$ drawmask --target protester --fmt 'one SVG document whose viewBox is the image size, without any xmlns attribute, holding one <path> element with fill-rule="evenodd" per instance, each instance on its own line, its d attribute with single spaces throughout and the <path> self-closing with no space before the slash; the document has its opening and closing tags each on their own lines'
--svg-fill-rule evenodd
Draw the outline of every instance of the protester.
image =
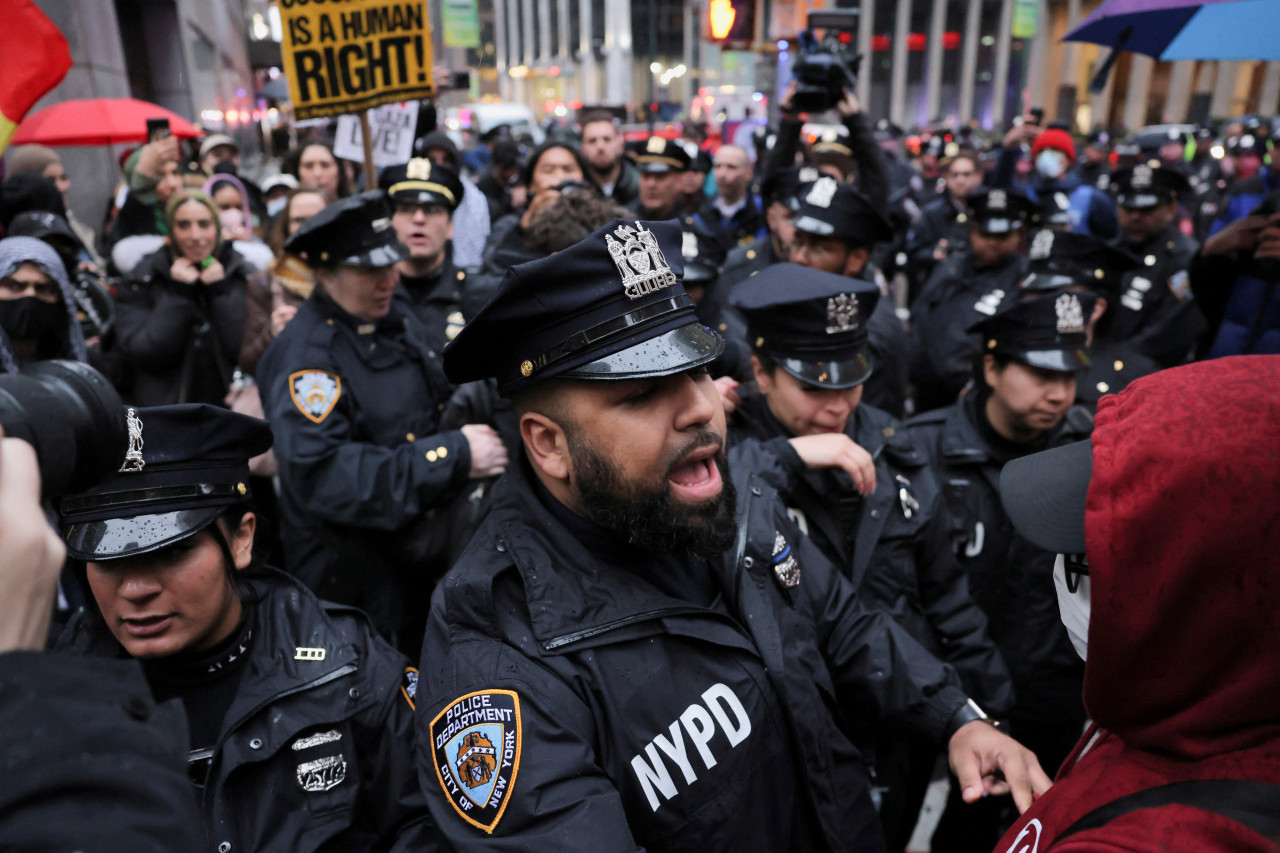
<svg viewBox="0 0 1280 853">
<path fill-rule="evenodd" d="M 1058 556 L 1052 577 L 1062 619 L 1084 664 L 1084 702 L 1092 721 L 1059 772 L 1054 787 L 1013 825 L 996 851 L 1139 849 L 1155 844 L 1167 851 L 1272 851 L 1280 828 L 1280 750 L 1277 672 L 1277 555 L 1269 536 L 1280 500 L 1280 468 L 1272 449 L 1280 442 L 1280 362 L 1274 357 L 1232 357 L 1161 371 L 1100 402 L 1093 440 L 1025 457 L 1009 464 L 999 479 L 1003 500 L 1019 533 Z M 1251 483 L 1248 500 L 1241 500 L 1240 483 Z"/>
<path fill-rule="evenodd" d="M 114 256 L 114 246 L 126 238 L 139 235 L 167 235 L 165 210 L 169 201 L 182 187 L 180 148 L 178 138 L 169 137 L 144 144 L 129 157 L 123 169 L 127 191 L 127 195 L 117 214 L 106 241 L 107 246 L 113 253 L 113 261 L 118 269 L 121 263 Z"/>
<path fill-rule="evenodd" d="M 350 186 L 345 172 L 328 143 L 312 141 L 304 143 L 286 154 L 282 166 L 282 171 L 293 176 L 301 184 L 317 186 L 339 198 L 343 198 L 350 194 Z"/>
<path fill-rule="evenodd" d="M 452 218 L 457 226 L 452 242 L 454 262 L 461 268 L 477 267 L 482 261 L 483 249 L 492 225 L 487 197 L 461 170 L 461 160 L 457 147 L 447 135 L 439 131 L 432 131 L 420 140 L 423 155 L 437 165 L 447 166 L 458 173 L 464 191 Z"/>
<path fill-rule="evenodd" d="M 71 180 L 59 155 L 53 150 L 42 145 L 32 144 L 13 147 L 7 152 L 6 175 L 10 177 L 26 173 L 37 173 L 53 182 L 63 198 L 64 206 L 68 202 Z M 97 238 L 92 228 L 80 221 L 73 210 L 67 207 L 65 217 L 80 243 L 86 259 L 101 270 L 104 266 L 103 260 L 97 253 Z"/>
<path fill-rule="evenodd" d="M 201 192 L 185 189 L 169 199 L 165 226 L 170 242 L 141 261 L 118 293 L 118 347 L 132 369 L 133 380 L 122 396 L 135 405 L 162 405 L 179 402 L 221 403 L 226 396 L 245 334 L 247 277 L 253 272 L 246 260 L 221 238 L 215 203 Z"/>
<path fill-rule="evenodd" d="M 616 118 L 609 112 L 597 111 L 588 113 L 581 118 L 581 151 L 587 163 L 590 178 L 600 188 L 603 195 L 624 207 L 632 207 L 639 195 L 639 177 L 636 169 L 625 156 L 625 143 Z"/>
<path fill-rule="evenodd" d="M 63 264 L 56 252 L 44 242 L 33 237 L 17 236 L 0 239 L 0 366 L 7 372 L 13 372 L 32 362 L 51 359 L 67 359 L 84 362 L 89 360 L 77 315 L 77 303 Z"/>
</svg>

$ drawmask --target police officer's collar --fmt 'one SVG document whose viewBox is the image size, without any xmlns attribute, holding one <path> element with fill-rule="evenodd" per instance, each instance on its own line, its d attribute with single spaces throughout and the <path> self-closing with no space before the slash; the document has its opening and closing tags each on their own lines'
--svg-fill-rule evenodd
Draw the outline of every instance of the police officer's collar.
<svg viewBox="0 0 1280 853">
<path fill-rule="evenodd" d="M 405 318 L 401 308 L 393 298 L 388 315 L 374 321 L 364 320 L 349 313 L 326 293 L 321 285 L 314 289 L 310 298 L 320 307 L 323 314 L 328 314 L 328 323 L 340 322 L 361 336 L 374 334 L 379 332 L 390 333 L 403 331 L 405 327 Z"/>
</svg>

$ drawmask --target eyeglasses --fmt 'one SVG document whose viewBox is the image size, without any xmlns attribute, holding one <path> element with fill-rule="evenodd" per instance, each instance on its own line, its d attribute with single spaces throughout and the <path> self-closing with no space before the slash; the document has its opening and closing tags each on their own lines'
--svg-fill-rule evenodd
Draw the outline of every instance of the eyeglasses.
<svg viewBox="0 0 1280 853">
<path fill-rule="evenodd" d="M 1086 554 L 1064 554 L 1064 569 L 1065 581 L 1068 592 L 1075 594 L 1079 589 L 1081 578 L 1089 576 L 1089 563 Z"/>
<path fill-rule="evenodd" d="M 26 282 L 10 277 L 0 278 L 0 293 L 4 294 L 9 298 L 18 298 L 30 291 L 38 298 L 44 301 L 53 302 L 58 300 L 61 296 L 61 290 L 57 284 L 49 281 L 39 282 Z"/>
</svg>

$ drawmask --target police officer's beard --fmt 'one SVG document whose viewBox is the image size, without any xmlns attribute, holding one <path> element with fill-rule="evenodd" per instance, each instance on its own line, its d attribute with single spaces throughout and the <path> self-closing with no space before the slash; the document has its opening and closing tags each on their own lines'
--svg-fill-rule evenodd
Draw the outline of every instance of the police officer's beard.
<svg viewBox="0 0 1280 853">
<path fill-rule="evenodd" d="M 733 545 L 737 534 L 735 512 L 736 494 L 729 476 L 723 445 L 713 458 L 723 484 L 722 492 L 715 498 L 688 508 L 678 507 L 672 500 L 668 476 L 693 450 L 720 442 L 711 432 L 698 436 L 675 454 L 660 484 L 648 487 L 624 483 L 618 467 L 577 440 L 571 431 L 567 437 L 573 460 L 574 477 L 582 510 L 590 521 L 616 533 L 636 548 L 655 553 L 687 553 L 707 557 L 717 556 Z"/>
</svg>

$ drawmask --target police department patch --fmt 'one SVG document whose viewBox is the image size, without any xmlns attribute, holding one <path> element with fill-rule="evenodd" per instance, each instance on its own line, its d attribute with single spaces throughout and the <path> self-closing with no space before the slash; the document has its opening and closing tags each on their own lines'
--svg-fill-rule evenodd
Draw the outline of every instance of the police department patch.
<svg viewBox="0 0 1280 853">
<path fill-rule="evenodd" d="M 413 667 L 406 667 L 400 688 L 403 696 L 411 707 L 416 709 L 416 695 L 418 686 L 419 672 L 417 668 Z"/>
<path fill-rule="evenodd" d="M 322 422 L 334 408 L 341 394 L 341 379 L 334 374 L 320 370 L 303 370 L 291 374 L 289 378 L 289 387 L 291 396 L 297 407 L 306 417 L 317 424 Z"/>
<path fill-rule="evenodd" d="M 437 776 L 448 798 L 463 820 L 491 834 L 505 811 L 518 772 L 521 743 L 521 726 L 518 694 L 503 689 L 470 693 L 450 703 L 430 723 L 430 734 Z"/>
</svg>

